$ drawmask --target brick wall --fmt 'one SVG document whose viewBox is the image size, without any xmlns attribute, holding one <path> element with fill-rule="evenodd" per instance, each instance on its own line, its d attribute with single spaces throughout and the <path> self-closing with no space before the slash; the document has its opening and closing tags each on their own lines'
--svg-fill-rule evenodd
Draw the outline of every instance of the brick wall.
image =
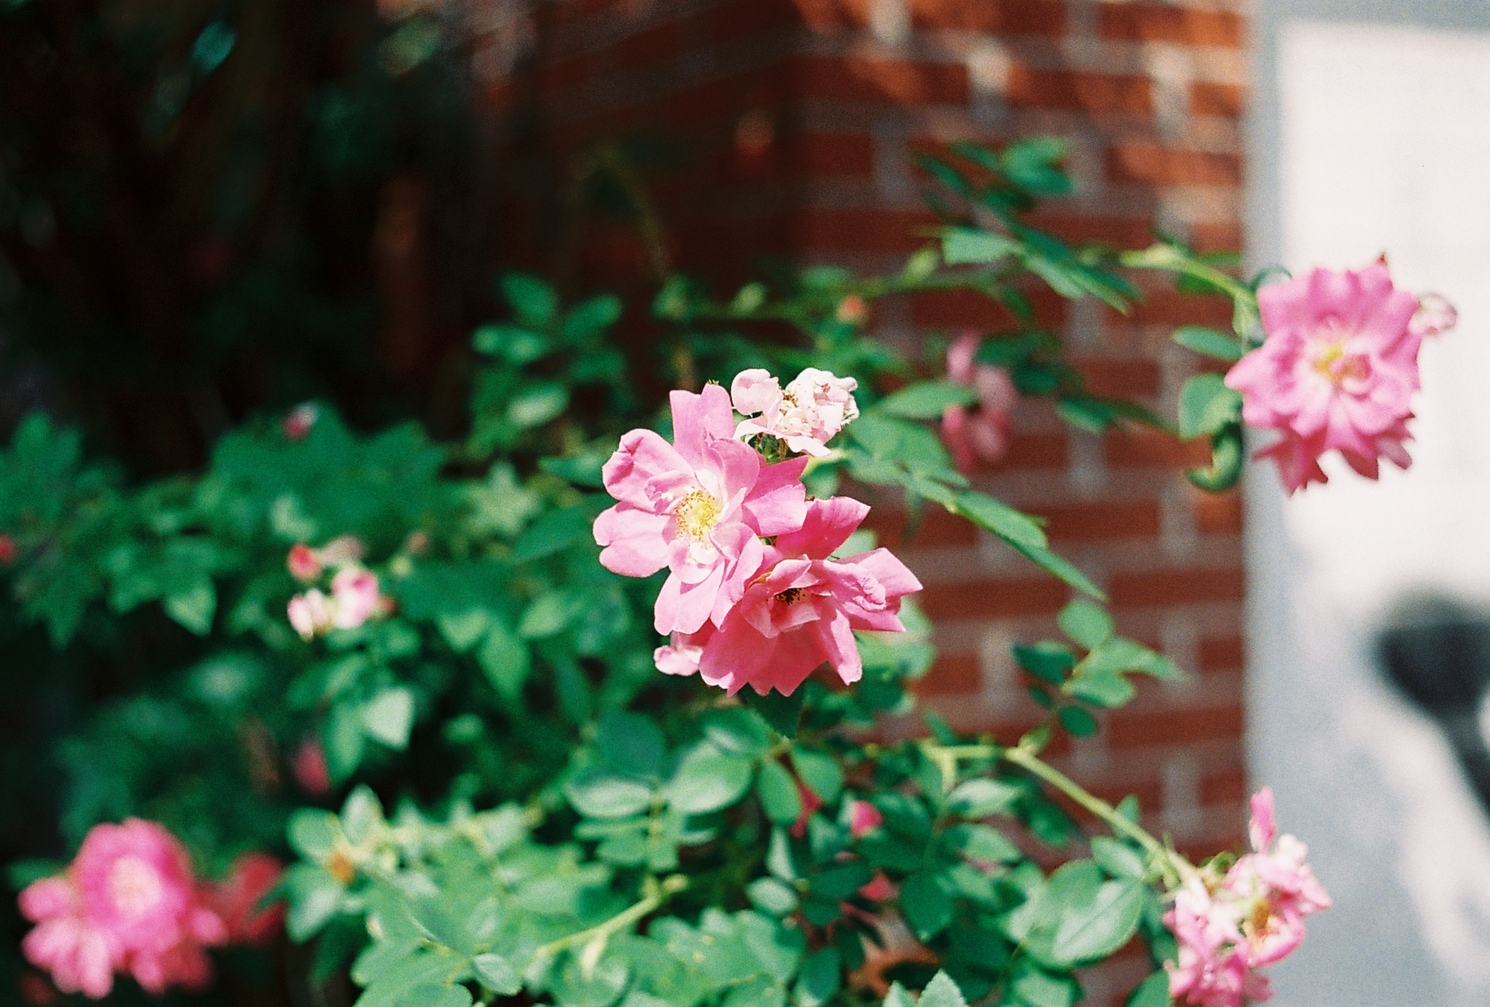
<svg viewBox="0 0 1490 1007">
<path fill-rule="evenodd" d="M 1067 237 L 1141 246 L 1156 227 L 1205 249 L 1240 247 L 1240 115 L 1245 93 L 1244 23 L 1239 0 L 1163 3 L 1140 0 L 558 0 L 536 8 L 536 67 L 494 95 L 496 104 L 522 113 L 527 144 L 554 165 L 597 136 L 648 130 L 686 141 L 695 158 L 656 190 L 676 260 L 692 270 L 739 278 L 763 251 L 884 271 L 918 245 L 915 227 L 928 222 L 909 151 L 944 140 L 1058 134 L 1069 139 L 1078 195 L 1047 210 L 1039 222 Z M 1017 414 L 1019 436 L 1007 460 L 975 477 L 980 487 L 1047 519 L 1055 546 L 1108 590 L 1121 631 L 1161 647 L 1193 673 L 1183 684 L 1145 684 L 1133 704 L 1104 718 L 1099 735 L 1067 747 L 1061 757 L 1075 776 L 1111 798 L 1138 793 L 1152 824 L 1198 854 L 1240 842 L 1244 802 L 1241 506 L 1237 494 L 1210 498 L 1188 487 L 1177 467 L 1198 458 L 1164 437 L 1137 431 L 1094 437 L 1064 427 L 1045 403 L 1027 402 Z M 1008 644 L 1055 634 L 1053 615 L 1069 596 L 1063 587 L 984 534 L 933 513 L 913 540 L 899 543 L 894 513 L 878 525 L 923 579 L 943 658 L 922 686 L 925 700 L 961 727 L 993 728 L 1010 738 L 1035 717 Z M 1043 304 L 1097 390 L 1139 397 L 1169 414 L 1192 361 L 1166 338 L 1176 323 L 1228 324 L 1228 307 L 1150 285 L 1148 303 L 1128 318 L 1093 304 Z M 903 343 L 931 330 L 995 324 L 999 317 L 987 304 L 963 295 L 879 303 L 873 325 L 879 334 Z M 620 230 L 587 242 L 593 269 L 640 262 L 634 240 Z M 1127 960 L 1091 977 L 1089 1003 L 1104 1004 L 1142 975 L 1142 962 Z"/>
</svg>

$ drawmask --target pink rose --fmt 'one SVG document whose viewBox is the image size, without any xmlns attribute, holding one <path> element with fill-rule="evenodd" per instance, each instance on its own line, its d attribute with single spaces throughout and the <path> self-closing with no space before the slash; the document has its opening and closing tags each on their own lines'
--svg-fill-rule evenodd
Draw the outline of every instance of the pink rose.
<svg viewBox="0 0 1490 1007">
<path fill-rule="evenodd" d="M 20 909 L 37 925 L 23 941 L 23 950 L 30 962 L 51 972 L 59 990 L 101 998 L 111 990 L 113 972 L 130 973 L 145 990 L 158 995 L 174 985 L 198 990 L 211 981 L 211 963 L 202 948 L 225 943 L 228 934 L 222 919 L 203 903 L 185 848 L 160 825 L 132 818 L 120 825 L 102 824 L 92 828 L 66 874 L 36 882 L 20 894 Z"/>
<path fill-rule="evenodd" d="M 332 623 L 336 628 L 347 629 L 359 627 L 380 610 L 381 602 L 378 577 L 368 570 L 358 567 L 346 567 L 338 572 L 332 580 Z"/>
<path fill-rule="evenodd" d="M 884 820 L 882 814 L 873 803 L 862 800 L 854 800 L 850 807 L 850 830 L 853 838 L 861 838 L 881 826 Z"/>
<path fill-rule="evenodd" d="M 806 493 L 800 481 L 805 459 L 767 466 L 753 449 L 733 439 L 734 423 L 727 393 L 718 385 L 708 385 L 699 396 L 679 390 L 672 393 L 674 445 L 648 430 L 631 430 L 603 469 L 604 486 L 619 502 L 596 518 L 593 530 L 604 567 L 624 576 L 646 577 L 666 567 L 670 572 L 655 605 L 655 626 L 659 633 L 694 633 L 710 622 L 719 624 L 759 568 L 765 551 L 760 537 L 778 535 L 802 526 Z"/>
<path fill-rule="evenodd" d="M 333 625 L 333 606 L 330 598 L 318 589 L 313 588 L 303 593 L 292 597 L 287 606 L 287 616 L 291 625 L 302 638 L 308 641 L 330 630 Z"/>
<path fill-rule="evenodd" d="M 1409 400 L 1419 386 L 1417 357 L 1425 329 L 1415 331 L 1411 322 L 1420 305 L 1416 297 L 1393 286 L 1384 263 L 1379 262 L 1359 271 L 1334 272 L 1318 268 L 1304 277 L 1263 287 L 1257 294 L 1266 340 L 1234 365 L 1224 380 L 1243 395 L 1243 419 L 1251 426 L 1278 430 L 1283 438 L 1258 456 L 1274 458 L 1288 492 L 1326 479 L 1316 460 L 1327 451 L 1337 450 L 1358 473 L 1373 479 L 1378 477 L 1378 460 L 1383 457 L 1405 469 L 1411 462 L 1403 444 L 1410 439 L 1405 422 L 1412 417 Z"/>
<path fill-rule="evenodd" d="M 1002 459 L 1008 450 L 1013 438 L 1012 412 L 1018 401 L 1018 392 L 1007 369 L 975 363 L 975 358 L 981 339 L 976 333 L 965 333 L 950 346 L 947 353 L 948 379 L 958 384 L 973 386 L 979 403 L 975 409 L 954 405 L 944 411 L 942 421 L 942 437 L 960 471 L 971 474 L 976 468 L 979 460 L 992 465 Z"/>
<path fill-rule="evenodd" d="M 315 796 L 322 796 L 330 791 L 331 783 L 324 751 L 319 741 L 313 738 L 305 740 L 297 750 L 291 762 L 291 768 L 296 781 L 306 793 Z"/>
<path fill-rule="evenodd" d="M 830 372 L 812 368 L 804 369 L 783 391 L 777 378 L 759 368 L 741 371 L 732 382 L 731 395 L 734 409 L 746 417 L 736 428 L 735 436 L 745 440 L 764 433 L 783 441 L 791 451 L 817 456 L 830 454 L 825 444 L 859 414 L 853 395 L 858 383 L 852 378 L 838 378 Z"/>
<path fill-rule="evenodd" d="M 671 641 L 674 654 L 686 647 L 702 647 L 698 667 L 705 682 L 724 687 L 732 695 L 747 683 L 761 696 L 774 689 L 789 696 L 813 670 L 827 660 L 847 685 L 863 675 L 854 630 L 904 631 L 897 614 L 902 596 L 921 590 L 920 582 L 885 548 L 841 560 L 827 558 L 854 532 L 870 508 L 847 497 L 811 501 L 801 530 L 777 536 L 775 544 L 767 548 L 761 574 L 757 575 L 716 632 L 712 626 L 695 635 L 682 634 Z"/>
</svg>

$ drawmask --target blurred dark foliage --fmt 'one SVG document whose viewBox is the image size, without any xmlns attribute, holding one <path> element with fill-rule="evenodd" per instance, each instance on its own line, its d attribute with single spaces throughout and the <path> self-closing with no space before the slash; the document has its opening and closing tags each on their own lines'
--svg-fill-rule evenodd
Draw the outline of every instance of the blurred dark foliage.
<svg viewBox="0 0 1490 1007">
<path fill-rule="evenodd" d="M 469 332 L 496 308 L 490 145 L 479 144 L 478 90 L 465 33 L 440 10 L 412 5 L 381 12 L 371 0 L 0 0 L 0 435 L 36 406 L 83 428 L 91 452 L 116 457 L 131 478 L 197 469 L 220 434 L 247 418 L 312 398 L 334 401 L 355 425 L 366 429 L 413 416 L 448 434 L 464 420 L 470 368 Z M 132 691 L 187 660 L 182 639 L 155 614 L 121 627 L 121 640 L 80 642 L 58 655 L 35 628 L 0 625 L 6 653 L 0 721 L 0 860 L 60 854 L 66 846 L 54 828 L 62 774 L 46 753 L 103 698 Z M 210 1002 L 268 1004 L 266 963 L 254 959 L 225 979 Z M 0 900 L 0 947 L 16 948 L 23 925 L 9 896 Z M 15 998 L 21 962 L 0 960 L 0 1002 Z"/>
<path fill-rule="evenodd" d="M 459 410 L 465 337 L 493 308 L 488 165 L 478 164 L 471 63 L 462 32 L 437 10 L 385 18 L 369 0 L 113 0 L 97 3 L 34 0 L 0 12 L 0 338 L 3 342 L 4 426 L 38 399 L 86 429 L 96 448 L 120 458 L 137 475 L 195 468 L 219 434 L 254 411 L 318 396 L 336 401 L 362 427 L 416 414 L 437 424 Z"/>
</svg>

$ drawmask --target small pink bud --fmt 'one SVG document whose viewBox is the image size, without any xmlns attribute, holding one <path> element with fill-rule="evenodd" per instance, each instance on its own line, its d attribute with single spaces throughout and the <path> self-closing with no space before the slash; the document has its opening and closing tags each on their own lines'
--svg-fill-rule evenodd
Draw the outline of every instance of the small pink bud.
<svg viewBox="0 0 1490 1007">
<path fill-rule="evenodd" d="M 300 542 L 290 548 L 287 558 L 287 568 L 292 576 L 303 583 L 310 583 L 318 580 L 323 571 L 322 563 L 316 551 Z"/>
<path fill-rule="evenodd" d="M 854 838 L 861 838 L 883 824 L 883 816 L 872 803 L 862 800 L 856 800 L 851 804 L 850 817 L 850 825 L 851 833 Z"/>
<path fill-rule="evenodd" d="M 296 780 L 304 791 L 313 796 L 322 796 L 330 791 L 331 785 L 328 768 L 321 744 L 314 737 L 304 741 L 296 752 L 291 763 L 291 768 Z"/>
<path fill-rule="evenodd" d="M 0 566 L 8 566 L 16 561 L 18 554 L 18 550 L 13 538 L 7 534 L 0 534 Z"/>
<path fill-rule="evenodd" d="M 319 407 L 314 403 L 308 402 L 300 405 L 289 411 L 282 420 L 281 427 L 284 436 L 289 440 L 295 442 L 303 441 L 309 434 L 319 417 Z"/>
<path fill-rule="evenodd" d="M 358 537 L 350 535 L 342 535 L 336 537 L 317 550 L 317 555 L 320 561 L 327 566 L 337 569 L 360 562 L 366 551 L 366 546 Z"/>
<path fill-rule="evenodd" d="M 835 309 L 835 318 L 844 324 L 861 325 L 868 319 L 868 306 L 864 298 L 857 294 L 850 294 L 841 299 Z"/>
<path fill-rule="evenodd" d="M 403 551 L 411 556 L 419 556 L 425 553 L 429 549 L 431 542 L 429 534 L 423 531 L 416 531 L 409 534 L 404 543 Z"/>
</svg>

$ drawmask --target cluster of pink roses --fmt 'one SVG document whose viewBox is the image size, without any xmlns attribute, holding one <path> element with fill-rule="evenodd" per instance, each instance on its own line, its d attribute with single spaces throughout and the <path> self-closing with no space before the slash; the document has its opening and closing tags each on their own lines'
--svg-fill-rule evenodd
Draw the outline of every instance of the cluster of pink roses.
<svg viewBox="0 0 1490 1007">
<path fill-rule="evenodd" d="M 21 892 L 18 902 L 23 916 L 37 924 L 22 942 L 26 959 L 50 972 L 58 989 L 99 999 L 111 992 L 115 973 L 130 975 L 146 990 L 157 995 L 175 986 L 198 991 L 211 983 L 212 964 L 204 948 L 237 943 L 261 943 L 272 938 L 282 924 L 283 906 L 260 909 L 260 901 L 278 884 L 282 865 L 269 855 L 254 853 L 238 858 L 228 878 L 218 884 L 198 884 L 186 849 L 160 824 L 132 818 L 119 825 L 101 824 L 91 830 L 66 873 L 36 881 Z"/>
<path fill-rule="evenodd" d="M 1276 836 L 1272 791 L 1266 787 L 1251 799 L 1250 839 L 1254 851 L 1241 857 L 1222 877 L 1208 871 L 1192 875 L 1176 894 L 1173 909 L 1163 918 L 1179 943 L 1178 963 L 1170 967 L 1170 994 L 1177 1002 L 1202 1007 L 1239 1007 L 1244 999 L 1263 1001 L 1273 996 L 1267 978 L 1256 970 L 1277 962 L 1292 952 L 1304 938 L 1304 916 L 1329 908 L 1332 902 L 1306 862 L 1307 847 L 1291 835 Z"/>
<path fill-rule="evenodd" d="M 700 393 L 672 392 L 673 444 L 649 430 L 631 430 L 603 469 L 604 486 L 619 502 L 598 517 L 593 527 L 603 566 L 619 574 L 640 577 L 670 570 L 655 605 L 655 629 L 671 639 L 654 654 L 658 669 L 669 674 L 700 674 L 705 681 L 734 693 L 747 683 L 762 696 L 773 688 L 788 696 L 826 660 L 847 684 L 863 675 L 853 630 L 903 631 L 898 615 L 901 598 L 922 587 L 910 571 L 884 548 L 840 560 L 833 556 L 864 519 L 869 507 L 846 497 L 808 500 L 801 479 L 808 457 L 828 454 L 826 443 L 859 414 L 852 393 L 857 383 L 817 369 L 805 370 L 784 389 L 766 370 L 741 371 L 728 391 L 711 383 Z M 793 456 L 770 464 L 758 447 L 777 457 Z"/>
<path fill-rule="evenodd" d="M 365 547 L 353 536 L 339 536 L 317 550 L 300 543 L 292 547 L 287 557 L 287 566 L 292 576 L 306 585 L 318 581 L 328 568 L 336 570 L 331 582 L 329 595 L 314 587 L 294 596 L 288 604 L 287 613 L 291 625 L 306 640 L 334 629 L 354 629 L 388 608 L 389 602 L 381 595 L 377 576 L 359 564 Z"/>
<path fill-rule="evenodd" d="M 1276 460 L 1283 483 L 1290 493 L 1313 482 L 1328 481 L 1317 459 L 1335 449 L 1359 473 L 1375 480 L 1383 456 L 1403 469 L 1411 463 L 1404 444 L 1411 439 L 1406 423 L 1412 416 L 1410 398 L 1419 387 L 1418 354 L 1423 338 L 1452 328 L 1457 318 L 1452 305 L 1437 295 L 1416 296 L 1393 286 L 1384 260 L 1357 272 L 1317 269 L 1297 279 L 1261 287 L 1257 296 L 1266 341 L 1231 367 L 1225 382 L 1243 394 L 1243 419 L 1248 425 L 1279 430 L 1281 439 L 1258 454 Z"/>
</svg>

